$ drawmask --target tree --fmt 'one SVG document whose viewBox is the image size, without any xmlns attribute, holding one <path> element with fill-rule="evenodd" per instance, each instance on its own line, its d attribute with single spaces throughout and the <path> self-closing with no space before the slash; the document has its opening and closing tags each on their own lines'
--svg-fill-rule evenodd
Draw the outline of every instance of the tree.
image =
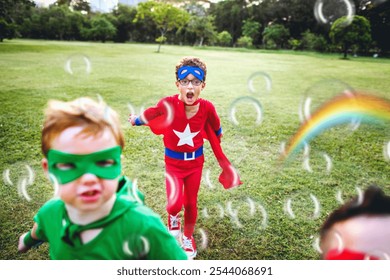
<svg viewBox="0 0 390 280">
<path fill-rule="evenodd" d="M 242 30 L 242 34 L 244 37 L 248 37 L 252 38 L 252 41 L 255 41 L 256 37 L 260 34 L 261 24 L 258 22 L 251 20 L 244 20 L 243 23 Z"/>
<path fill-rule="evenodd" d="M 131 37 L 134 30 L 134 25 L 133 21 L 135 18 L 137 11 L 135 7 L 126 6 L 126 5 L 119 4 L 117 9 L 113 11 L 113 15 L 117 18 L 116 23 L 117 32 L 115 38 L 114 36 L 114 41 L 119 42 L 125 42 L 132 39 Z"/>
<path fill-rule="evenodd" d="M 0 18 L 0 42 L 3 42 L 4 39 L 11 39 L 15 37 L 16 29 L 15 25 L 11 23 L 6 22 L 4 19 Z"/>
<path fill-rule="evenodd" d="M 217 37 L 218 39 L 219 44 L 223 46 L 227 46 L 231 45 L 232 39 L 232 38 L 231 34 L 227 31 L 223 31 L 219 33 Z"/>
<path fill-rule="evenodd" d="M 81 31 L 84 27 L 88 25 L 89 21 L 89 18 L 80 11 L 73 11 L 68 17 L 69 25 L 70 23 L 69 29 L 69 33 L 67 34 L 65 39 L 70 40 L 81 40 L 85 39 L 82 36 Z"/>
<path fill-rule="evenodd" d="M 47 30 L 48 34 L 51 39 L 55 39 L 64 40 L 65 37 L 69 35 L 71 28 L 71 23 L 70 18 L 72 14 L 68 6 L 64 5 L 56 6 L 58 5 L 51 5 L 47 11 L 48 18 L 47 25 Z"/>
<path fill-rule="evenodd" d="M 150 16 L 153 21 L 156 25 L 160 32 L 158 49 L 157 52 L 160 52 L 161 45 L 164 40 L 161 39 L 166 37 L 166 33 L 171 31 L 176 28 L 179 29 L 185 26 L 188 22 L 190 17 L 188 13 L 181 9 L 177 8 L 172 5 L 163 2 L 147 1 L 138 4 L 137 14 L 134 22 L 136 22 L 140 19 L 144 19 L 146 16 Z"/>
<path fill-rule="evenodd" d="M 300 47 L 305 50 L 318 51 L 322 52 L 326 50 L 328 44 L 325 38 L 321 35 L 316 35 L 308 30 L 303 33 L 302 32 L 302 37 Z"/>
<path fill-rule="evenodd" d="M 251 37 L 245 36 L 241 36 L 243 37 L 238 38 L 237 42 L 237 46 L 240 47 L 249 48 L 253 46 L 253 41 Z"/>
<path fill-rule="evenodd" d="M 82 28 L 87 25 L 87 17 L 80 12 L 76 11 L 71 11 L 67 5 L 54 5 L 49 5 L 49 8 L 37 7 L 33 9 L 29 13 L 18 26 L 18 30 L 23 38 L 29 38 L 62 40 L 82 40 L 81 31 Z"/>
<path fill-rule="evenodd" d="M 390 1 L 367 1 L 363 1 L 363 6 L 361 6 L 361 15 L 365 17 L 370 21 L 372 36 L 372 38 L 375 42 L 380 52 L 386 53 L 390 53 Z M 378 5 L 374 5 L 375 2 Z"/>
<path fill-rule="evenodd" d="M 6 21 L 9 22 L 13 22 L 14 20 L 15 14 L 16 14 L 22 9 L 34 7 L 35 5 L 32 0 L 1 0 L 0 3 L 0 18 L 2 18 Z"/>
<path fill-rule="evenodd" d="M 212 16 L 206 16 L 200 17 L 196 16 L 192 16 L 190 21 L 187 27 L 187 31 L 194 32 L 199 39 L 199 46 L 202 46 L 205 39 L 209 39 L 209 40 L 213 41 L 216 36 L 216 34 L 215 27 L 213 23 L 214 19 Z"/>
<path fill-rule="evenodd" d="M 73 0 L 72 3 L 72 7 L 74 11 L 78 11 L 86 13 L 90 13 L 91 11 L 90 3 L 88 1 L 84 0 Z"/>
<path fill-rule="evenodd" d="M 46 16 L 47 12 L 48 9 L 41 8 L 35 7 L 37 8 L 32 9 L 32 13 L 27 17 L 25 18 L 23 22 L 19 28 L 22 36 L 24 38 L 31 38 L 38 39 L 47 38 L 47 34 L 46 29 L 43 24 L 48 21 Z"/>
<path fill-rule="evenodd" d="M 275 47 L 278 47 L 283 48 L 284 45 L 288 40 L 290 36 L 289 30 L 287 28 L 280 24 L 270 24 L 272 25 L 266 27 L 263 32 L 263 40 L 266 45 L 271 45 L 275 44 Z"/>
<path fill-rule="evenodd" d="M 58 6 L 65 5 L 63 6 L 68 6 L 68 8 L 71 4 L 72 0 L 58 0 L 55 2 Z"/>
<path fill-rule="evenodd" d="M 319 0 L 285 0 L 281 1 L 274 1 L 270 9 L 273 15 L 272 22 L 282 24 L 289 30 L 291 36 L 295 38 L 299 38 L 300 34 L 307 30 L 313 31 L 321 27 L 316 22 L 313 9 L 315 4 Z M 322 1 L 325 3 L 330 1 Z M 341 6 L 343 3 L 340 3 Z"/>
<path fill-rule="evenodd" d="M 11 39 L 18 35 L 18 26 L 26 16 L 29 12 L 31 8 L 35 6 L 33 2 L 29 0 L 0 0 L 0 22 L 1 20 L 0 27 L 0 42 L 2 42 L 4 38 Z"/>
<path fill-rule="evenodd" d="M 88 34 L 90 38 L 102 41 L 103 43 L 110 39 L 115 35 L 116 31 L 116 29 L 114 25 L 102 15 L 97 15 L 91 19 L 91 29 L 88 30 Z"/>
<path fill-rule="evenodd" d="M 58 0 L 54 3 L 57 4 L 59 6 L 64 6 L 71 7 L 73 11 L 78 11 L 86 13 L 90 13 L 91 11 L 90 3 L 86 0 Z"/>
<path fill-rule="evenodd" d="M 344 55 L 344 59 L 347 58 L 348 51 L 351 47 L 355 47 L 359 49 L 365 49 L 370 44 L 372 40 L 371 35 L 370 22 L 364 17 L 355 15 L 351 23 L 349 23 L 350 20 L 345 16 L 338 19 L 332 24 L 331 29 L 329 35 L 333 43 L 341 47 L 341 49 Z"/>
<path fill-rule="evenodd" d="M 241 38 L 242 30 L 241 31 L 243 19 L 244 20 L 248 18 L 247 0 L 227 0 L 225 1 L 221 1 L 214 5 L 210 5 L 210 14 L 215 17 L 215 23 L 217 32 L 227 31 L 232 37 L 232 41 L 235 42 L 240 36 Z"/>
</svg>

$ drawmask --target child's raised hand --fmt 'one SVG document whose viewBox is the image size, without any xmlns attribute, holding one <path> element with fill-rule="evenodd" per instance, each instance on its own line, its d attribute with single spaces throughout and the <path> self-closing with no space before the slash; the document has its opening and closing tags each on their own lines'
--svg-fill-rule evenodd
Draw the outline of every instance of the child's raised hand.
<svg viewBox="0 0 390 280">
<path fill-rule="evenodd" d="M 133 114 L 130 114 L 128 119 L 128 123 L 129 121 L 132 125 L 133 127 L 135 124 L 135 120 L 136 120 L 138 116 Z"/>
<path fill-rule="evenodd" d="M 20 236 L 19 241 L 18 248 L 18 252 L 23 253 L 27 252 L 30 248 L 31 247 L 26 246 L 24 242 L 24 238 L 27 234 L 27 232 L 25 233 L 24 234 Z"/>
</svg>

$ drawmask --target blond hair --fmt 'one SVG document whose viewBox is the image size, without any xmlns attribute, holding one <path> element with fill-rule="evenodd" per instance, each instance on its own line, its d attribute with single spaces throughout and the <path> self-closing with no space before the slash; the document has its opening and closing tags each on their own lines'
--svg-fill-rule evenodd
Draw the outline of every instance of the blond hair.
<svg viewBox="0 0 390 280">
<path fill-rule="evenodd" d="M 86 97 L 82 97 L 74 100 L 66 102 L 55 100 L 50 100 L 45 111 L 45 118 L 43 126 L 41 141 L 41 148 L 45 157 L 51 147 L 52 142 L 61 132 L 70 127 L 77 126 L 83 127 L 81 134 L 97 136 L 101 134 L 107 128 L 112 132 L 117 142 L 123 149 L 124 145 L 124 137 L 120 126 L 120 122 L 117 113 L 109 107 L 106 103 L 101 100 L 97 102 L 90 98 Z"/>
<path fill-rule="evenodd" d="M 204 77 L 203 81 L 206 81 L 207 69 L 206 65 L 200 58 L 188 56 L 187 57 L 183 57 L 176 66 L 175 72 L 176 80 L 178 80 L 178 71 L 180 67 L 185 66 L 196 66 L 200 68 L 204 71 Z"/>
</svg>

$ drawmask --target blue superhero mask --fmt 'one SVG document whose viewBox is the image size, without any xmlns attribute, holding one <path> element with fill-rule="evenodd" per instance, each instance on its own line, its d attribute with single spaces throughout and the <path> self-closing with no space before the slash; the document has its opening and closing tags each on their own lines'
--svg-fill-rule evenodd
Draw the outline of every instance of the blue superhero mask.
<svg viewBox="0 0 390 280">
<path fill-rule="evenodd" d="M 197 78 L 198 80 L 203 81 L 204 77 L 204 71 L 200 68 L 196 66 L 183 66 L 178 69 L 178 79 L 181 80 L 185 79 L 189 74 L 191 74 Z"/>
</svg>

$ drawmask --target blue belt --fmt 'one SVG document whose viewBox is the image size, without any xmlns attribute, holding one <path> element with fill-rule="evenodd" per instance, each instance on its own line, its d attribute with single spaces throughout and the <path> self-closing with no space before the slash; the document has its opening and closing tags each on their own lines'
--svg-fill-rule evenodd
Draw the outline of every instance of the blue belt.
<svg viewBox="0 0 390 280">
<path fill-rule="evenodd" d="M 165 155 L 171 158 L 182 160 L 193 160 L 197 158 L 202 155 L 203 155 L 203 146 L 202 146 L 193 152 L 178 152 L 165 148 Z"/>
</svg>

